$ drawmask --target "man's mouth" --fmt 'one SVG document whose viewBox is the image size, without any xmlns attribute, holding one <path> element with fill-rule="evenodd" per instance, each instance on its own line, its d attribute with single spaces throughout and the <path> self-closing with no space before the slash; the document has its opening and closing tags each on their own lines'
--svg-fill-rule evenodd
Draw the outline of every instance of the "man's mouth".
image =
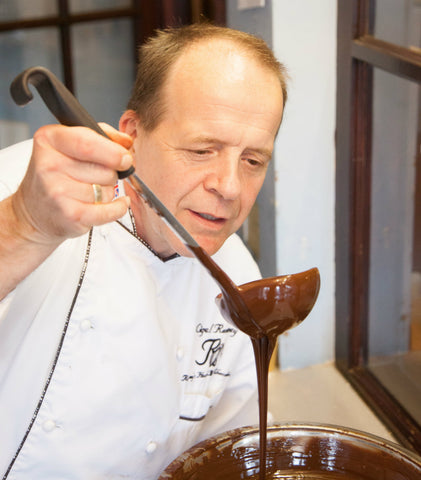
<svg viewBox="0 0 421 480">
<path fill-rule="evenodd" d="M 215 220 L 219 220 L 219 218 L 209 214 L 199 213 L 198 214 L 198 215 L 205 219 L 214 221 Z"/>
<path fill-rule="evenodd" d="M 213 215 L 206 213 L 199 212 L 193 211 L 194 214 L 206 220 L 214 222 L 220 223 L 225 221 L 225 219 L 221 217 L 217 217 Z"/>
</svg>

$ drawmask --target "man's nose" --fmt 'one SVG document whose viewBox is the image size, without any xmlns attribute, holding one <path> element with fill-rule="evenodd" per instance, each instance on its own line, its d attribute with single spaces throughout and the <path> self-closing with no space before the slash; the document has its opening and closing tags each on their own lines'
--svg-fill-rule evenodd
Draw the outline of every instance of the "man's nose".
<svg viewBox="0 0 421 480">
<path fill-rule="evenodd" d="M 235 200 L 240 195 L 241 189 L 241 180 L 240 161 L 238 157 L 234 155 L 226 155 L 217 159 L 205 178 L 204 185 L 206 190 L 214 192 L 226 200 Z"/>
</svg>

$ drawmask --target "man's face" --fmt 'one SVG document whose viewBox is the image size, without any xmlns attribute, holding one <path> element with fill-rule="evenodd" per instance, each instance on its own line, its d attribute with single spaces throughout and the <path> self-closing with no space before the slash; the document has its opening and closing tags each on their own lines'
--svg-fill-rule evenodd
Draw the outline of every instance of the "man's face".
<svg viewBox="0 0 421 480">
<path fill-rule="evenodd" d="M 276 76 L 242 53 L 230 42 L 215 40 L 194 46 L 182 55 L 171 69 L 164 91 L 165 111 L 162 120 L 153 131 L 146 132 L 137 116 L 131 111 L 124 113 L 119 128 L 135 136 L 133 146 L 137 173 L 189 232 L 206 252 L 213 255 L 231 234 L 237 231 L 248 215 L 263 183 L 272 152 L 275 136 L 282 117 L 282 91 Z M 161 255 L 167 256 L 177 252 L 185 256 L 191 254 L 155 213 L 141 201 L 131 197 L 139 234 Z"/>
</svg>

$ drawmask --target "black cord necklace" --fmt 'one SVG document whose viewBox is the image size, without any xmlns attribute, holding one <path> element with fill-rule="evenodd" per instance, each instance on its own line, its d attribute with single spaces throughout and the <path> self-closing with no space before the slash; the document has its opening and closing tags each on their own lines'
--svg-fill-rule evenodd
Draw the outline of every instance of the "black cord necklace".
<svg viewBox="0 0 421 480">
<path fill-rule="evenodd" d="M 171 255 L 168 257 L 163 257 L 154 250 L 148 243 L 148 242 L 138 235 L 134 215 L 130 207 L 128 209 L 132 225 L 132 231 L 131 231 L 121 223 L 117 222 L 125 228 L 137 239 L 149 250 L 157 257 L 161 260 L 165 262 L 179 256 L 179 254 L 175 253 Z"/>
</svg>

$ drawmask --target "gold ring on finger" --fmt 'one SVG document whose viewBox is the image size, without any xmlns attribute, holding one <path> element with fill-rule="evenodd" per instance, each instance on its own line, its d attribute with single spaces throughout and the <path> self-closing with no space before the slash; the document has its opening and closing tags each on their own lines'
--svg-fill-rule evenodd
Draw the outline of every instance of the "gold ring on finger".
<svg viewBox="0 0 421 480">
<path fill-rule="evenodd" d="M 102 203 L 102 189 L 100 185 L 96 184 L 92 184 L 94 195 L 94 202 L 95 204 L 100 203 Z"/>
</svg>

